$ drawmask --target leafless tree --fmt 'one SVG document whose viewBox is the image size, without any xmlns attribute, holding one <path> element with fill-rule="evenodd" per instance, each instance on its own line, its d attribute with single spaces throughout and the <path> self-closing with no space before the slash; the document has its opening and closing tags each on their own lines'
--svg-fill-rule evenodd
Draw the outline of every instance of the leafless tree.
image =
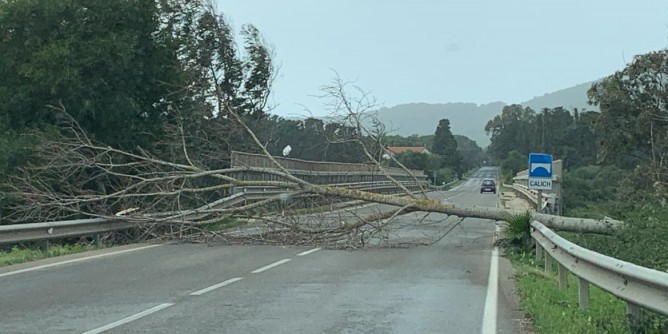
<svg viewBox="0 0 668 334">
<path fill-rule="evenodd" d="M 100 217 L 136 222 L 145 228 L 144 234 L 156 236 L 165 233 L 164 227 L 169 226 L 169 235 L 181 237 L 185 235 L 208 235 L 214 238 L 234 238 L 229 234 L 223 235 L 207 231 L 201 226 L 223 223 L 231 217 L 241 217 L 258 223 L 265 227 L 259 237 L 240 233 L 239 238 L 256 238 L 265 242 L 314 243 L 343 239 L 356 246 L 363 245 L 393 228 L 399 227 L 397 216 L 412 212 L 439 213 L 463 218 L 470 217 L 504 220 L 509 212 L 495 208 L 481 207 L 462 207 L 429 198 L 424 188 L 417 195 L 387 173 L 381 157 L 368 148 L 369 142 L 382 148 L 382 124 L 376 119 L 371 120 L 372 128 L 367 128 L 365 119 L 375 105 L 369 95 L 357 87 L 352 88 L 358 95 L 350 95 L 349 84 L 338 77 L 323 89 L 331 110 L 356 129 L 355 135 L 346 139 L 358 143 L 371 163 L 401 190 L 400 194 L 386 195 L 355 189 L 310 183 L 294 175 L 272 156 L 250 127 L 248 121 L 227 104 L 223 93 L 219 91 L 214 106 L 218 114 L 232 120 L 273 164 L 272 168 L 220 166 L 206 164 L 225 150 L 208 152 L 205 160 L 203 153 L 193 154 L 189 141 L 193 140 L 188 125 L 178 120 L 168 131 L 171 135 L 163 147 L 169 147 L 170 154 L 150 152 L 141 148 L 130 151 L 109 147 L 90 138 L 61 105 L 53 109 L 62 121 L 60 134 L 39 142 L 37 160 L 12 177 L 6 186 L 16 199 L 12 217 L 3 217 L 14 223 L 69 219 L 75 217 Z M 396 209 L 380 211 L 364 216 L 329 216 L 328 220 L 319 216 L 301 217 L 266 208 L 287 199 L 307 195 L 327 199 L 336 198 L 390 205 Z M 596 221 L 534 214 L 545 223 L 556 228 L 582 232 L 607 230 L 615 221 Z M 259 201 L 232 206 L 227 205 L 231 188 L 254 186 L 284 188 L 285 193 Z M 274 180 L 246 180 L 238 176 L 242 173 L 257 173 L 274 176 Z M 407 174 L 412 175 L 406 167 L 394 160 Z M 414 224 L 424 223 L 424 218 L 414 220 Z M 213 141 L 207 148 L 217 147 Z M 458 226 L 460 219 L 453 226 Z"/>
</svg>

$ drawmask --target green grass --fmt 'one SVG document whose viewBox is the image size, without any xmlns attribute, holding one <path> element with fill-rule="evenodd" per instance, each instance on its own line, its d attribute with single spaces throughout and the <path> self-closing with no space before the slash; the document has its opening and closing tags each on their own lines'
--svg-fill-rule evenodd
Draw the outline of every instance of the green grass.
<svg viewBox="0 0 668 334">
<path fill-rule="evenodd" d="M 535 265 L 532 254 L 528 253 L 508 255 L 516 269 L 517 274 L 516 278 L 521 301 L 521 307 L 532 319 L 536 334 L 555 334 L 600 333 L 612 334 L 641 333 L 654 334 L 665 333 L 661 323 L 662 320 L 655 316 L 649 318 L 643 325 L 641 330 L 632 331 L 627 324 L 625 314 L 626 308 L 625 303 L 608 293 L 590 284 L 590 298 L 589 309 L 585 311 L 579 310 L 578 297 L 578 286 L 576 278 L 570 274 L 568 278 L 568 287 L 563 290 L 559 290 L 556 272 L 546 273 Z"/>
<path fill-rule="evenodd" d="M 48 251 L 44 252 L 37 249 L 23 248 L 15 247 L 8 251 L 4 251 L 0 252 L 0 267 L 15 264 L 33 261 L 46 258 L 54 257 L 71 254 L 79 253 L 91 250 L 98 249 L 98 247 L 80 244 L 74 244 L 70 245 L 55 245 L 49 246 Z"/>
<path fill-rule="evenodd" d="M 449 187 L 448 189 L 452 189 L 456 187 L 461 185 L 467 181 L 468 181 L 469 177 L 468 176 L 464 177 L 464 175 L 462 178 L 458 180 Z M 447 189 L 446 190 L 447 192 Z"/>
<path fill-rule="evenodd" d="M 218 231 L 233 228 L 244 224 L 245 222 L 242 220 L 231 218 L 226 218 L 216 222 L 210 223 L 202 226 L 204 230 L 215 232 L 213 231 Z"/>
<path fill-rule="evenodd" d="M 502 183 L 500 186 L 500 191 L 503 192 L 513 192 L 514 190 L 514 188 L 505 186 Z"/>
</svg>

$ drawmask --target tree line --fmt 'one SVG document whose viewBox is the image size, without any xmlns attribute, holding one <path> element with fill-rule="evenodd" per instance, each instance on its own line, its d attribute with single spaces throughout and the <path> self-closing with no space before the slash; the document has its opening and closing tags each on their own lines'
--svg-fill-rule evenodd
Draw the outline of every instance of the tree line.
<svg viewBox="0 0 668 334">
<path fill-rule="evenodd" d="M 599 218 L 607 216 L 627 221 L 627 228 L 617 234 L 613 242 L 606 238 L 574 237 L 586 245 L 622 259 L 663 270 L 668 269 L 668 259 L 660 249 L 668 249 L 668 229 L 665 223 L 668 218 L 668 170 L 666 166 L 668 154 L 668 85 L 668 50 L 660 50 L 636 56 L 626 67 L 594 83 L 587 93 L 591 104 L 597 106 L 600 111 L 570 110 L 559 107 L 537 111 L 517 105 L 506 106 L 499 115 L 488 121 L 485 130 L 491 137 L 488 153 L 502 169 L 507 182 L 517 171 L 527 169 L 527 153 L 532 152 L 547 152 L 564 161 L 564 211 L 566 215 Z"/>
<path fill-rule="evenodd" d="M 426 154 L 408 151 L 395 155 L 398 161 L 410 168 L 424 171 L 431 181 L 438 185 L 452 181 L 461 176 L 467 171 L 477 168 L 482 165 L 488 160 L 487 155 L 475 141 L 463 135 L 454 135 L 450 127 L 449 119 L 441 119 L 436 127 L 434 135 L 414 135 L 406 137 L 395 135 L 388 135 L 385 140 L 388 146 L 413 147 L 426 147 L 431 154 Z"/>
</svg>

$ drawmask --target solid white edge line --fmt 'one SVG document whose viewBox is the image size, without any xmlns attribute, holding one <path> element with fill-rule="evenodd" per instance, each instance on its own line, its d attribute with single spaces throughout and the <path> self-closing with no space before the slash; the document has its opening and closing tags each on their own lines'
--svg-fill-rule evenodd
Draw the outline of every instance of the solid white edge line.
<svg viewBox="0 0 668 334">
<path fill-rule="evenodd" d="M 319 247 L 317 248 L 316 248 L 302 252 L 296 255 L 298 256 L 302 256 L 310 254 L 318 251 L 322 249 Z"/>
<path fill-rule="evenodd" d="M 157 244 L 155 245 L 151 245 L 129 249 L 118 251 L 100 254 L 58 262 L 27 268 L 8 272 L 4 273 L 0 273 L 0 277 L 3 277 L 23 273 L 52 267 L 89 260 L 120 254 L 130 252 L 147 249 L 160 246 L 164 244 Z"/>
<path fill-rule="evenodd" d="M 242 277 L 236 277 L 217 284 L 211 286 L 197 291 L 189 294 L 192 296 L 198 296 L 211 291 L 222 287 L 233 283 L 243 279 Z"/>
<path fill-rule="evenodd" d="M 143 311 L 127 317 L 117 321 L 104 326 L 87 331 L 82 334 L 97 334 L 120 326 L 149 315 L 164 309 L 175 304 L 173 303 L 164 303 L 157 306 Z"/>
<path fill-rule="evenodd" d="M 496 334 L 497 330 L 497 311 L 498 303 L 497 305 L 498 291 L 498 247 L 494 247 L 492 251 L 490 263 L 490 271 L 488 281 L 488 285 L 485 303 L 482 326 L 481 333 L 484 334 Z M 500 230 L 500 227 L 497 224 L 496 229 L 497 235 Z"/>
<path fill-rule="evenodd" d="M 292 259 L 284 259 L 279 261 L 278 261 L 263 267 L 252 271 L 252 273 L 260 273 L 274 267 L 290 261 Z"/>
</svg>

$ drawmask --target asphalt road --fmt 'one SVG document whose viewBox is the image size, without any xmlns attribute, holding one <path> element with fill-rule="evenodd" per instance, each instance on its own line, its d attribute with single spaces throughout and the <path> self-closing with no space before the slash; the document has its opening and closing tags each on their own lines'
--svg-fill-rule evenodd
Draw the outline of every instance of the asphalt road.
<svg viewBox="0 0 668 334">
<path fill-rule="evenodd" d="M 139 245 L 9 267 L 0 268 L 0 333 L 117 333 L 494 333 L 513 333 L 518 332 L 507 270 L 507 263 L 501 259 L 500 270 L 495 269 L 492 245 L 496 227 L 493 221 L 467 218 L 458 225 L 459 219 L 442 215 L 413 213 L 401 217 L 400 228 L 377 241 L 377 246 L 358 250 L 332 250 L 303 247 L 255 246 L 214 246 L 187 244 Z M 496 170 L 484 167 L 457 189 L 431 194 L 445 201 L 459 204 L 496 206 L 496 195 L 478 193 L 481 178 L 495 177 Z M 434 243 L 427 246 L 415 246 L 424 242 Z M 378 207 L 366 207 L 360 210 L 374 210 Z"/>
</svg>

